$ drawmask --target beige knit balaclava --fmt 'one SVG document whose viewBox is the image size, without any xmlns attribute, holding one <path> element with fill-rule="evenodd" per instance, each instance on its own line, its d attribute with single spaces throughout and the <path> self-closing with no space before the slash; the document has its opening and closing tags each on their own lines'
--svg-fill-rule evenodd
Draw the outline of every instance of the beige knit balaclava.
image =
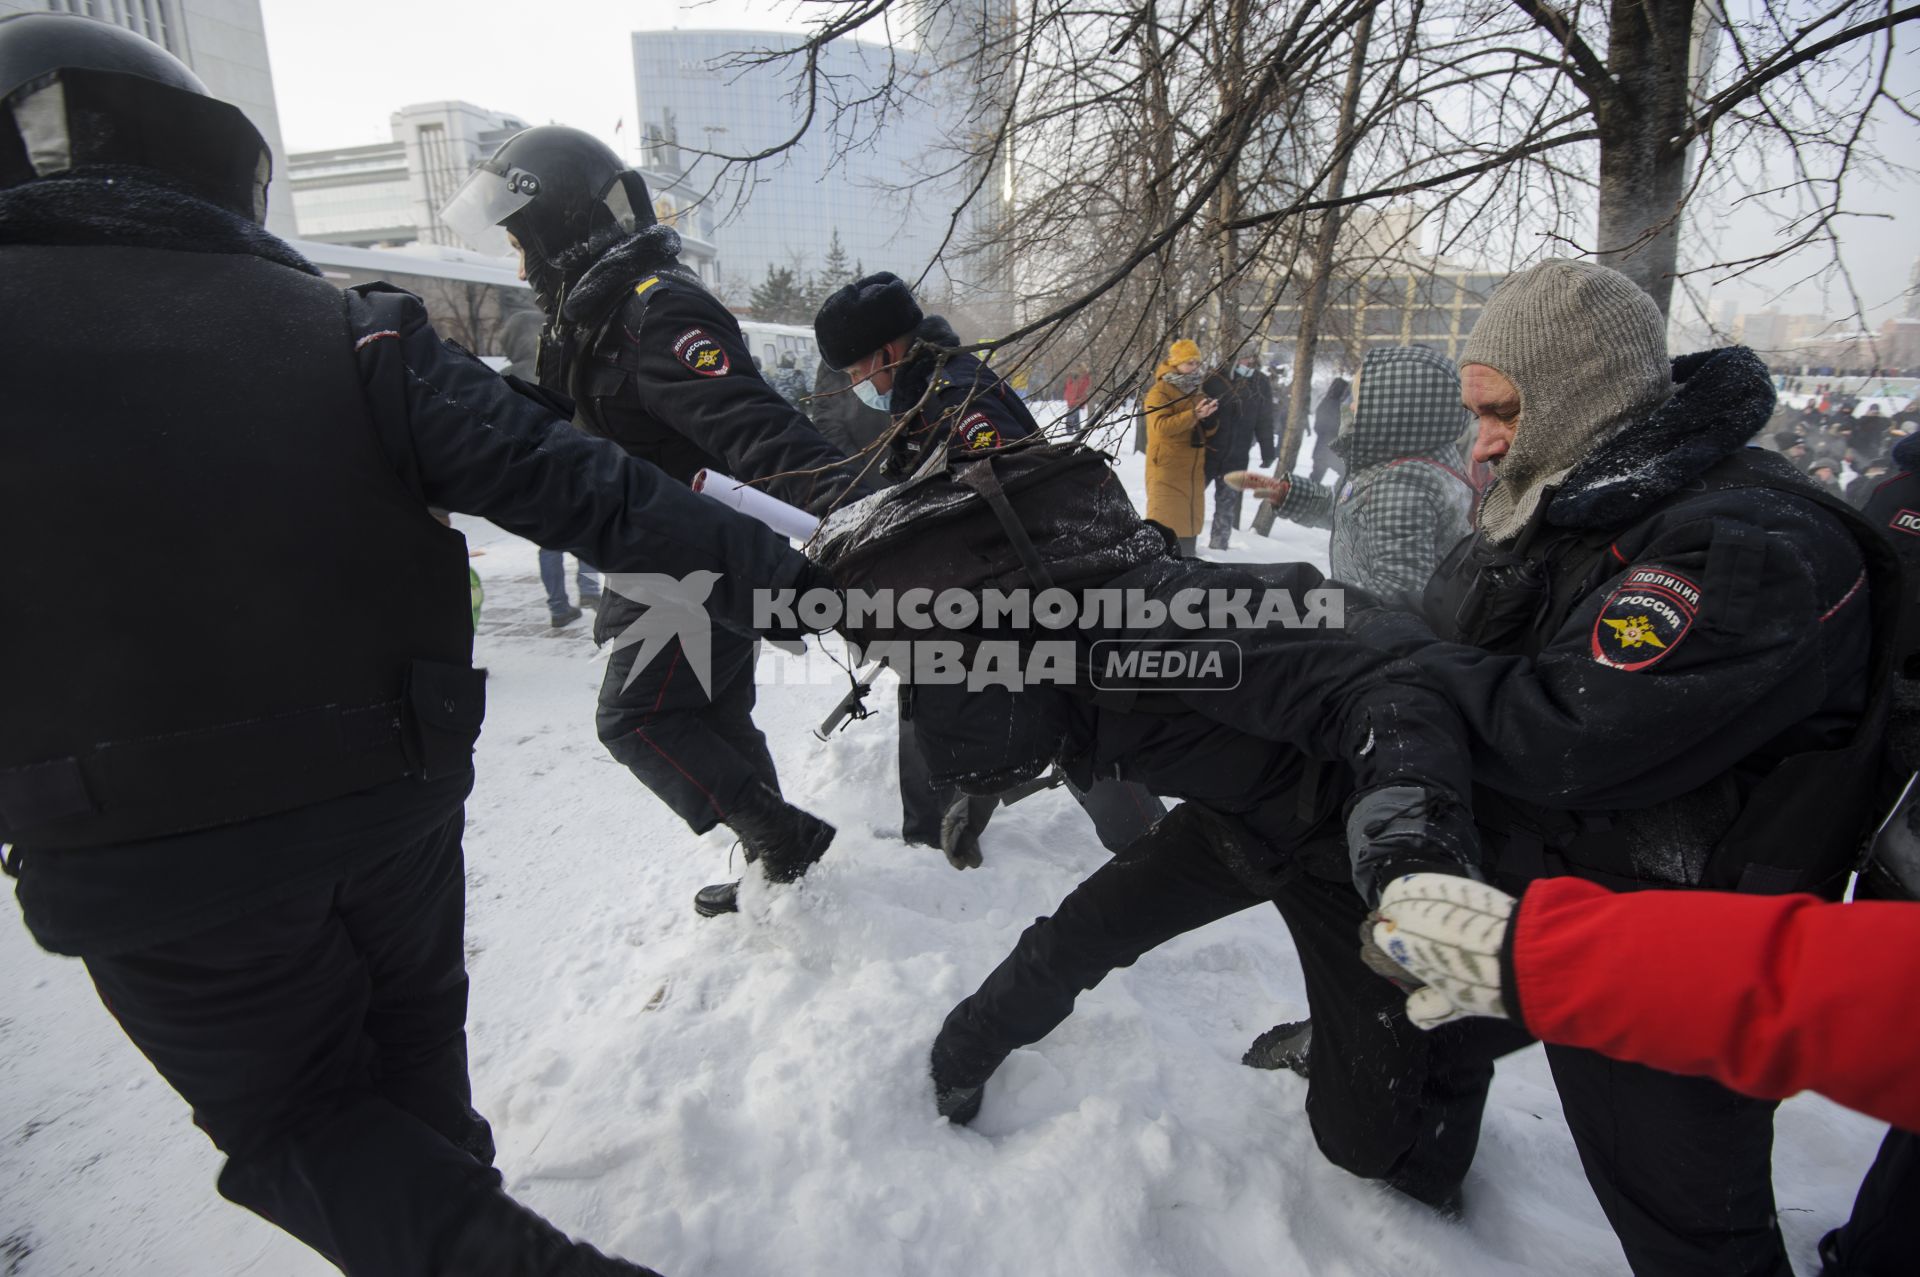
<svg viewBox="0 0 1920 1277">
<path fill-rule="evenodd" d="M 1551 259 L 1506 279 L 1489 299 L 1463 350 L 1460 365 L 1483 364 L 1505 375 L 1520 390 L 1521 412 L 1511 450 L 1496 464 L 1498 479 L 1481 506 L 1480 527 L 1491 541 L 1504 542 L 1516 536 L 1535 511 L 1545 489 L 1559 481 L 1601 441 L 1650 414 L 1672 391 L 1664 320 L 1652 299 L 1626 276 L 1607 267 L 1569 259 Z"/>
</svg>

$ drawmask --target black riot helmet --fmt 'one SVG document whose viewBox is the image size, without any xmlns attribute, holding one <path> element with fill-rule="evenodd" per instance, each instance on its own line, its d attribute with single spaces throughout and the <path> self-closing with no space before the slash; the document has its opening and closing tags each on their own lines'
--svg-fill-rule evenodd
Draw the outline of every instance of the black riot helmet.
<svg viewBox="0 0 1920 1277">
<path fill-rule="evenodd" d="M 441 222 L 476 246 L 484 243 L 491 227 L 502 226 L 520 243 L 528 277 L 541 307 L 551 313 L 557 308 L 561 285 L 588 265 L 575 251 L 598 237 L 617 238 L 655 223 L 650 196 L 641 174 L 625 165 L 611 148 L 583 131 L 559 126 L 542 126 L 522 131 L 509 139 L 473 173 L 441 213 Z"/>
<path fill-rule="evenodd" d="M 207 201 L 264 224 L 272 154 L 256 128 L 238 108 L 214 98 L 188 67 L 156 44 L 118 26 L 72 15 L 28 12 L 0 18 L 0 189 L 90 166 L 122 165 L 154 170 L 180 182 Z"/>
</svg>

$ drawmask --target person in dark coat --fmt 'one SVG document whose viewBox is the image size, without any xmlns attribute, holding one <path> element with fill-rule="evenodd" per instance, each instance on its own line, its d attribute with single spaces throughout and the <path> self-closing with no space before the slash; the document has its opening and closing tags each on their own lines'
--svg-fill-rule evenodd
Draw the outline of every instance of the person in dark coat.
<svg viewBox="0 0 1920 1277">
<path fill-rule="evenodd" d="M 816 371 L 813 391 L 803 407 L 824 437 L 845 455 L 864 466 L 871 459 L 870 452 L 891 427 L 891 417 L 886 411 L 869 407 L 852 391 L 852 378 L 822 359 Z"/>
<path fill-rule="evenodd" d="M 0 533 L 14 546 L 53 540 L 98 563 L 138 550 L 149 570 L 120 574 L 114 607 L 140 629 L 63 624 L 64 595 L 47 555 L 10 555 L 0 573 L 10 621 L 0 632 L 0 839 L 26 927 L 44 949 L 82 958 L 103 1002 L 225 1157 L 217 1188 L 356 1277 L 438 1273 L 647 1275 L 571 1240 L 502 1191 L 490 1126 L 472 1107 L 465 1028 L 463 813 L 484 706 L 484 672 L 474 669 L 464 540 L 429 516 L 430 505 L 470 514 L 622 572 L 715 573 L 708 609 L 716 624 L 751 636 L 754 589 L 808 588 L 815 570 L 778 538 L 568 424 L 566 406 L 440 340 L 418 298 L 379 283 L 341 292 L 264 224 L 270 152 L 252 125 L 158 46 L 111 24 L 62 14 L 0 17 L 0 325 L 13 365 L 0 437 Z"/>
<path fill-rule="evenodd" d="M 942 443 L 949 458 L 964 459 L 1035 435 L 1038 431 L 1024 404 L 988 366 L 965 353 L 951 350 L 962 342 L 942 317 L 924 315 L 905 282 L 885 271 L 864 277 L 830 295 L 815 317 L 815 334 L 824 361 L 847 379 L 864 374 L 844 397 L 875 415 L 891 413 L 884 475 L 903 480 Z M 898 769 L 904 842 L 939 848 L 956 870 L 983 865 L 979 841 L 1001 800 L 994 794 L 965 794 L 949 780 L 935 780 L 919 742 L 911 710 L 910 689 L 903 680 L 898 699 Z M 1103 777 L 1079 784 L 1070 778 L 1066 785 L 1092 821 L 1102 845 L 1117 852 L 1166 814 L 1160 799 L 1140 785 Z"/>
<path fill-rule="evenodd" d="M 1206 477 L 1213 485 L 1213 513 L 1211 522 L 1210 549 L 1228 550 L 1231 532 L 1239 527 L 1243 501 L 1243 493 L 1225 482 L 1226 474 L 1247 469 L 1254 443 L 1259 443 L 1263 457 L 1270 457 L 1274 449 L 1271 389 L 1253 354 L 1242 354 L 1230 371 L 1216 373 L 1203 382 L 1203 393 L 1220 403 L 1218 428 L 1207 441 Z"/>
<path fill-rule="evenodd" d="M 1213 508 L 1210 524 L 1209 549 L 1228 550 L 1231 532 L 1239 525 L 1243 494 L 1225 482 L 1225 474 L 1245 469 L 1252 450 L 1256 413 L 1249 387 L 1228 368 L 1210 373 L 1202 382 L 1201 394 L 1220 405 L 1212 422 L 1216 429 L 1205 440 L 1204 479 L 1212 486 Z"/>
<path fill-rule="evenodd" d="M 877 272 L 838 289 L 823 302 L 813 324 L 823 360 L 848 375 L 855 396 L 868 407 L 891 414 L 886 470 L 890 477 L 905 477 L 933 453 L 989 451 L 1037 433 L 1038 427 L 1019 395 L 980 359 L 957 348 L 964 344 L 944 317 L 925 315 L 903 280 L 889 272 Z"/>
<path fill-rule="evenodd" d="M 1323 473 L 1330 474 L 1335 482 L 1345 471 L 1345 465 L 1334 446 L 1341 430 L 1343 410 L 1349 395 L 1350 383 L 1345 377 L 1335 376 L 1314 411 L 1314 442 L 1309 480 L 1318 484 Z"/>
<path fill-rule="evenodd" d="M 1352 624 L 1358 636 L 1402 655 L 1447 688 L 1467 721 L 1488 879 L 1511 893 L 1537 877 L 1565 872 L 1610 885 L 1838 894 L 1858 843 L 1877 815 L 1875 786 L 1898 569 L 1865 521 L 1747 440 L 1767 422 L 1775 396 L 1763 362 L 1739 347 L 1667 360 L 1664 317 L 1628 278 L 1588 262 L 1550 261 L 1507 279 L 1487 305 L 1462 358 L 1462 398 L 1480 426 L 1474 458 L 1494 461 L 1499 477 L 1482 501 L 1477 535 L 1450 554 L 1428 586 L 1420 613 L 1364 610 Z M 1709 1083 L 1549 1045 L 1549 1059 L 1582 1163 L 1635 1273 L 1790 1273 L 1775 1220 L 1769 1165 L 1773 1106 Z M 1492 1071 L 1488 1043 L 1438 1039 L 1409 1046 L 1404 1019 L 1374 1015 L 1379 981 L 1344 942 L 1365 912 L 1350 901 L 1303 891 L 1295 926 L 1313 1014 L 1308 1111 L 1321 1149 L 1350 1171 L 1394 1182 L 1418 1164 L 1428 1200 L 1453 1202 L 1472 1155 L 1471 1132 Z M 1443 1133 L 1421 1116 L 1438 1096 L 1454 1106 Z"/>
<path fill-rule="evenodd" d="M 678 260 L 678 233 L 656 221 L 644 180 L 601 142 L 577 130 L 548 125 L 514 134 L 473 172 L 441 214 L 446 226 L 475 243 L 503 226 L 548 322 L 538 357 L 541 385 L 574 401 L 578 424 L 686 483 L 705 470 L 756 483 L 776 497 L 820 515 L 848 493 L 853 478 L 846 459 L 756 372 L 738 322 Z M 793 882 L 826 852 L 834 827 L 785 800 L 766 739 L 753 720 L 755 645 L 751 638 L 718 631 L 705 672 L 692 665 L 678 640 L 654 646 L 625 638 L 662 600 L 653 585 L 610 579 L 595 622 L 595 642 L 616 641 L 602 686 L 595 727 L 605 748 L 699 835 L 724 822 L 768 881 Z M 696 892 L 695 909 L 704 917 L 737 911 L 737 882 L 722 882 Z"/>
</svg>

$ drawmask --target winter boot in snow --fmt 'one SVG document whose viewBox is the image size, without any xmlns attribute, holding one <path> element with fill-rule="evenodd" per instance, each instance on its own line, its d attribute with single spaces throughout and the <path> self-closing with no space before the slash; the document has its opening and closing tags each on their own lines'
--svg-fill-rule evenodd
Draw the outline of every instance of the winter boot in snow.
<svg viewBox="0 0 1920 1277">
<path fill-rule="evenodd" d="M 574 1241 L 537 1214 L 493 1187 L 478 1192 L 471 1206 L 452 1227 L 441 1260 L 435 1268 L 436 1277 L 662 1277 L 654 1270 L 603 1254 L 587 1244 Z"/>
<path fill-rule="evenodd" d="M 1309 1076 L 1308 1058 L 1312 1032 L 1311 1019 L 1276 1025 L 1258 1036 L 1243 1057 L 1243 1065 L 1268 1070 L 1287 1069 L 1304 1078 Z"/>
<path fill-rule="evenodd" d="M 937 1113 L 958 1125 L 968 1125 L 980 1111 L 985 1083 L 1006 1059 L 1008 1051 L 979 1043 L 965 1025 L 964 1003 L 949 1014 L 930 1051 L 930 1075 L 933 1082 Z"/>
<path fill-rule="evenodd" d="M 550 614 L 550 628 L 558 629 L 566 627 L 582 617 L 583 613 L 580 608 L 568 604 L 564 609 Z"/>
<path fill-rule="evenodd" d="M 772 883 L 790 883 L 801 877 L 825 852 L 835 836 L 835 827 L 786 802 L 776 790 L 755 782 L 735 805 L 725 821 L 739 838 L 746 860 L 760 865 L 763 875 Z M 708 917 L 737 911 L 738 881 L 703 887 L 695 896 L 696 913 Z"/>
<path fill-rule="evenodd" d="M 961 794 L 956 795 L 943 814 L 941 828 L 941 848 L 951 866 L 961 870 L 982 866 L 983 860 L 979 845 L 979 836 L 986 826 L 999 801 L 996 797 Z"/>
</svg>

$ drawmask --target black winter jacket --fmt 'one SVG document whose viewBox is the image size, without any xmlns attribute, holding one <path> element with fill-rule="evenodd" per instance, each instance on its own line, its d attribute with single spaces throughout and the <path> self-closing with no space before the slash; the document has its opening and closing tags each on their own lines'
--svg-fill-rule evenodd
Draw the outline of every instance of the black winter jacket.
<svg viewBox="0 0 1920 1277">
<path fill-rule="evenodd" d="M 759 485 L 778 498 L 820 515 L 846 491 L 850 475 L 845 456 L 758 374 L 736 320 L 677 259 L 678 235 L 658 224 L 604 250 L 563 301 L 561 321 L 548 341 L 562 343 L 558 357 L 542 352 L 542 383 L 575 399 L 582 427 L 653 463 L 683 484 L 704 468 Z"/>
<path fill-rule="evenodd" d="M 1599 447 L 1545 500 L 1533 522 L 1504 550 L 1473 537 L 1443 562 L 1425 594 L 1424 617 L 1376 611 L 1358 619 L 1357 632 L 1405 656 L 1448 691 L 1467 722 L 1476 779 L 1552 849 L 1554 811 L 1603 814 L 1616 877 L 1652 883 L 1733 886 L 1708 873 L 1707 855 L 1776 764 L 1793 755 L 1836 748 L 1851 741 L 1867 707 L 1875 625 L 1865 557 L 1846 516 L 1823 507 L 1787 463 L 1743 444 L 1766 423 L 1774 398 L 1765 367 L 1748 350 L 1732 348 L 1675 360 L 1675 394 L 1649 418 Z M 1483 823 L 1501 804 L 1476 801 Z M 1858 815 L 1835 810 L 1833 823 Z"/>
<path fill-rule="evenodd" d="M 523 392 L 436 336 L 418 299 L 382 284 L 324 298 L 337 307 L 337 348 L 288 347 L 267 325 L 248 325 L 252 297 L 204 305 L 190 319 L 141 336 L 156 359 L 204 379 L 232 367 L 267 381 L 326 362 L 344 365 L 356 411 L 317 423 L 340 450 L 415 503 L 424 526 L 428 505 L 481 516 L 512 532 L 616 571 L 721 574 L 707 602 L 717 622 L 751 633 L 753 589 L 805 586 L 814 570 L 784 542 L 759 524 L 731 514 L 613 446 L 575 431 L 545 399 Z M 409 775 L 358 793 L 283 810 L 262 809 L 237 823 L 112 845 L 13 852 L 21 902 L 36 939 L 55 951 L 90 953 L 153 943 L 237 916 L 272 893 L 296 889 L 450 818 L 472 781 L 465 764 L 429 780 Z M 77 280 L 109 278 L 136 321 L 162 309 L 164 281 L 236 261 L 278 287 L 279 277 L 310 301 L 318 272 L 267 232 L 140 171 L 76 172 L 0 191 L 0 246 Z M 190 465 L 224 437 L 247 442 L 216 457 L 229 472 L 245 468 L 264 429 L 315 425 L 298 417 L 312 406 L 288 401 L 283 419 L 265 423 L 210 393 L 191 403 L 192 430 L 158 431 L 153 421 L 100 411 L 93 432 L 75 435 L 101 466 L 113 465 L 112 431 L 126 431 L 149 452 L 174 447 L 177 464 Z M 241 622 L 213 616 L 187 618 L 183 625 L 225 626 L 205 642 L 226 642 L 231 631 L 318 666 L 301 674 L 324 694 L 329 665 L 290 637 L 247 629 L 256 616 L 332 607 L 320 584 L 365 573 L 354 546 L 320 544 L 325 571 L 262 573 Z M 231 546 L 311 542 L 312 528 L 221 521 L 220 508 L 159 506 L 162 528 L 129 524 L 116 534 L 128 546 L 195 538 L 207 561 L 223 562 Z M 385 564 L 432 578 L 460 633 L 468 627 L 463 579 L 439 591 L 443 562 Z M 121 644 L 117 676 L 165 689 L 176 670 L 139 667 L 147 646 Z M 124 512 L 112 502 L 94 507 L 99 485 L 52 496 L 109 523 Z M 116 367 L 108 362 L 84 399 L 93 406 L 110 401 Z M 20 297 L 0 323 L 41 323 L 35 298 Z M 265 469 L 232 481 L 268 490 L 283 477 Z M 225 770 L 217 753 L 201 750 L 211 789 Z M 368 492 L 344 491 L 336 499 L 350 510 L 372 500 Z M 209 725 L 179 722 L 183 735 Z"/>
</svg>

